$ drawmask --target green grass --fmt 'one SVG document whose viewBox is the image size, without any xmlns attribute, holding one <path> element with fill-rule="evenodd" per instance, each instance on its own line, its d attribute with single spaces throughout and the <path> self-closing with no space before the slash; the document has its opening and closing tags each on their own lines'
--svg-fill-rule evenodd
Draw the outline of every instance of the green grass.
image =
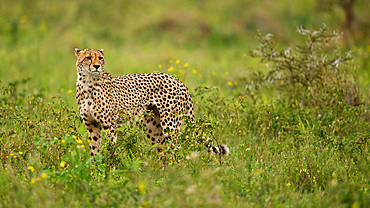
<svg viewBox="0 0 370 208">
<path fill-rule="evenodd" d="M 266 66 L 247 54 L 258 46 L 255 29 L 261 29 L 262 33 L 274 33 L 279 48 L 287 48 L 305 41 L 295 31 L 300 24 L 307 28 L 319 28 L 325 22 L 329 29 L 339 29 L 344 16 L 338 8 L 333 8 L 333 14 L 316 12 L 314 0 L 302 2 L 281 0 L 277 1 L 228 1 L 217 3 L 213 1 L 112 1 L 108 3 L 85 1 L 1 1 L 0 16 L 0 86 L 0 207 L 226 207 L 367 207 L 370 200 L 369 99 L 369 41 L 365 25 L 368 15 L 366 2 L 358 1 L 355 10 L 359 32 L 349 43 L 333 42 L 340 48 L 353 50 L 353 67 L 349 70 L 355 74 L 360 96 L 360 105 L 352 106 L 343 101 L 341 88 L 328 88 L 326 100 L 337 100 L 329 104 L 307 105 L 299 96 L 300 92 L 309 98 L 310 93 L 298 87 L 294 93 L 273 87 L 249 88 L 256 73 L 266 73 Z M 94 158 L 89 156 L 86 127 L 82 124 L 75 101 L 76 68 L 73 51 L 75 47 L 105 49 L 107 64 L 105 70 L 115 75 L 161 71 L 177 76 L 187 85 L 192 95 L 195 108 L 196 128 L 200 129 L 200 136 L 213 138 L 214 143 L 227 144 L 232 154 L 221 158 L 210 155 L 197 138 L 192 138 L 193 130 L 186 124 L 179 139 L 182 148 L 178 150 L 167 149 L 163 160 L 151 147 L 140 122 L 127 125 L 121 121 L 117 132 L 118 140 L 114 156 L 107 149 L 106 136 L 103 132 L 102 153 Z"/>
</svg>

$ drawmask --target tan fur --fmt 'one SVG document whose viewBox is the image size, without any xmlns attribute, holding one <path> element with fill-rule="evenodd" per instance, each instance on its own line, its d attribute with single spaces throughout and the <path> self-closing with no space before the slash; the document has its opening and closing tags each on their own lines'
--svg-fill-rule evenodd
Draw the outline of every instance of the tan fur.
<svg viewBox="0 0 370 208">
<path fill-rule="evenodd" d="M 75 54 L 77 58 L 76 66 L 78 75 L 76 97 L 81 116 L 89 132 L 90 146 L 93 155 L 99 152 L 101 133 L 101 128 L 109 129 L 110 138 L 112 143 L 116 143 L 116 135 L 115 137 L 117 113 L 120 111 L 124 112 L 128 117 L 134 117 L 144 110 L 150 111 L 150 113 L 145 113 L 143 117 L 143 121 L 148 131 L 148 137 L 153 144 L 158 143 L 163 143 L 166 139 L 170 139 L 168 131 L 180 130 L 182 116 L 187 116 L 193 119 L 193 106 L 190 94 L 184 84 L 177 79 L 167 74 L 161 73 L 131 74 L 115 77 L 104 71 L 105 59 L 104 54 L 104 50 L 87 49 L 83 50 L 75 49 Z M 159 147 L 157 151 L 162 151 Z"/>
</svg>

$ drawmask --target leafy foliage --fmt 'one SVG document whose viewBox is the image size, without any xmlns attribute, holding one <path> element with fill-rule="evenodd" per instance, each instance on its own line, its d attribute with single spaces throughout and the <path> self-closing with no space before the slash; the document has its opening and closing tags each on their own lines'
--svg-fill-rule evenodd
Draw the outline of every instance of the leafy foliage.
<svg viewBox="0 0 370 208">
<path fill-rule="evenodd" d="M 260 32 L 258 35 L 260 43 L 259 47 L 251 52 L 252 57 L 260 57 L 262 63 L 267 63 L 268 68 L 268 72 L 266 76 L 262 78 L 257 79 L 262 80 L 266 83 L 284 90 L 288 99 L 301 99 L 305 105 L 320 106 L 332 106 L 344 102 L 350 105 L 359 105 L 361 101 L 356 81 L 351 70 L 352 66 L 352 57 L 350 52 L 343 53 L 339 47 L 330 48 L 331 42 L 340 38 L 339 34 L 335 32 L 332 33 L 328 32 L 325 26 L 317 30 L 310 31 L 299 27 L 296 32 L 306 37 L 305 43 L 294 47 L 279 51 L 276 48 L 277 43 L 272 39 L 272 34 L 262 35 Z"/>
</svg>

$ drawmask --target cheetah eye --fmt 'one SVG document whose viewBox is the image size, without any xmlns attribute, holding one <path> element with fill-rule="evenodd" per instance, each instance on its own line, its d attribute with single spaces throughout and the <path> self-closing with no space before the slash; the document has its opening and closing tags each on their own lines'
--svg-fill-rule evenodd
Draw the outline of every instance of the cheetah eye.
<svg viewBox="0 0 370 208">
<path fill-rule="evenodd" d="M 103 60 L 103 57 L 99 57 L 99 60 Z"/>
<path fill-rule="evenodd" d="M 91 61 L 91 57 L 86 57 L 86 59 Z"/>
</svg>

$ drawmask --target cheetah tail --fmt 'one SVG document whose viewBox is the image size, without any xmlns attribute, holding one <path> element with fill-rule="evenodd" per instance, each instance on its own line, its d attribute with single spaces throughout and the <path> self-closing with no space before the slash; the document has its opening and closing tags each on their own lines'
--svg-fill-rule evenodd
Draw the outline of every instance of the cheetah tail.
<svg viewBox="0 0 370 208">
<path fill-rule="evenodd" d="M 227 147 L 227 145 L 212 146 L 208 145 L 207 144 L 207 148 L 209 148 L 210 152 L 212 155 L 216 155 L 227 156 L 230 152 L 229 147 Z"/>
</svg>

